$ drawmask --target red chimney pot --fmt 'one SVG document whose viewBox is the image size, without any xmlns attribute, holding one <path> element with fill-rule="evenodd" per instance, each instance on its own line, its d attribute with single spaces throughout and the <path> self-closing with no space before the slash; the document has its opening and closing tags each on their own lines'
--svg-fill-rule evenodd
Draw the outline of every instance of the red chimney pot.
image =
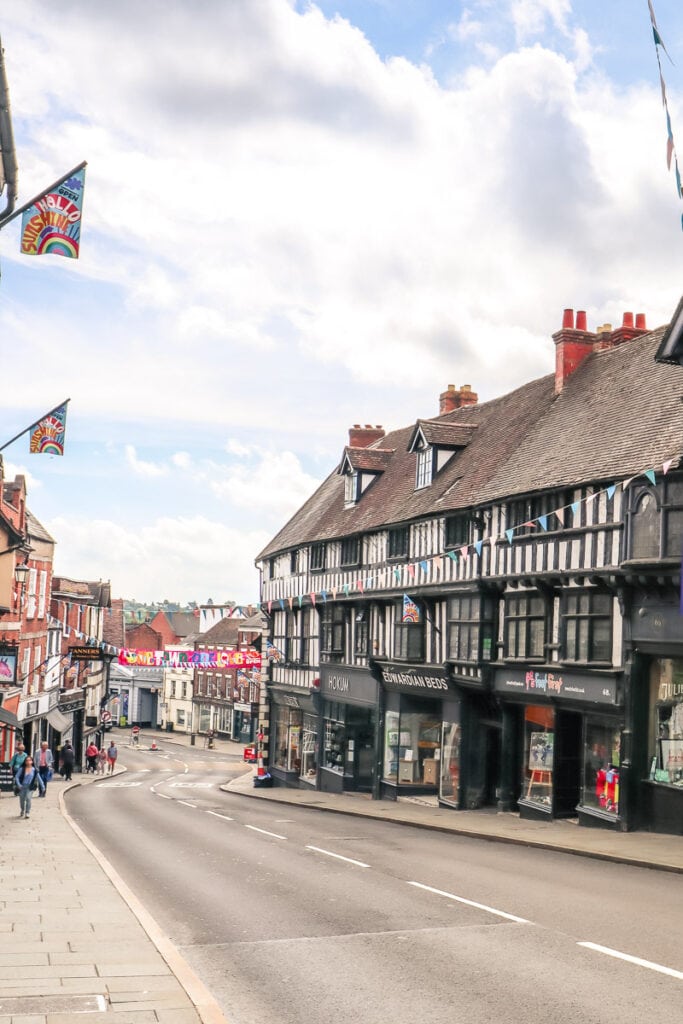
<svg viewBox="0 0 683 1024">
<path fill-rule="evenodd" d="M 637 313 L 635 323 L 637 329 L 642 330 L 647 330 L 646 323 L 646 315 L 643 313 Z"/>
<path fill-rule="evenodd" d="M 577 311 L 576 316 L 576 329 L 582 331 L 587 331 L 587 317 L 585 311 Z"/>
<path fill-rule="evenodd" d="M 622 326 L 628 328 L 634 328 L 634 316 L 632 312 L 624 312 L 623 317 Z"/>
</svg>

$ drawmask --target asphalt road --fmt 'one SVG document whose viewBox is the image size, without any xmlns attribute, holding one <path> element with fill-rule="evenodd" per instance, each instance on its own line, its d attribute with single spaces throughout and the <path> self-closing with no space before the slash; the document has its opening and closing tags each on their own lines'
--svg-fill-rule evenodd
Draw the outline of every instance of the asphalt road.
<svg viewBox="0 0 683 1024">
<path fill-rule="evenodd" d="M 169 745 L 157 752 L 118 748 L 127 774 L 68 793 L 68 811 L 119 872 L 210 989 L 233 1024 L 461 1024 L 623 1024 L 683 1020 L 683 943 L 683 887 L 677 875 L 412 829 L 408 827 L 258 801 L 222 792 L 218 786 L 245 770 L 237 759 Z"/>
</svg>

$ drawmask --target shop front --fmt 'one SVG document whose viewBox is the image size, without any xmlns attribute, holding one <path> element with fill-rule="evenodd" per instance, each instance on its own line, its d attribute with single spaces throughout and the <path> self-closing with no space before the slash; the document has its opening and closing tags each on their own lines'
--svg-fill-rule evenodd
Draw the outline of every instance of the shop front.
<svg viewBox="0 0 683 1024">
<path fill-rule="evenodd" d="M 235 702 L 233 708 L 232 738 L 236 741 L 247 744 L 251 743 L 256 737 L 256 729 L 258 718 L 258 704 Z"/>
<path fill-rule="evenodd" d="M 452 806 L 461 806 L 462 798 L 461 764 L 462 742 L 461 700 L 458 692 L 444 669 L 436 666 L 411 666 L 404 663 L 376 663 L 384 692 L 384 721 L 382 745 L 381 797 L 394 800 L 399 796 L 429 794 Z"/>
<path fill-rule="evenodd" d="M 317 690 L 286 688 L 271 684 L 268 689 L 271 704 L 270 727 L 270 760 L 269 771 L 276 785 L 283 785 L 292 788 L 316 787 L 318 779 L 319 722 L 319 694 Z M 255 709 L 253 716 L 254 724 L 257 713 Z"/>
<path fill-rule="evenodd" d="M 322 732 L 321 740 L 320 787 L 325 792 L 361 791 L 377 795 L 377 762 L 379 715 L 379 684 L 369 670 L 329 664 L 321 666 Z"/>
<path fill-rule="evenodd" d="M 499 669 L 494 673 L 494 690 L 502 705 L 501 794 L 508 796 L 501 809 L 518 808 L 521 817 L 539 820 L 576 817 L 581 825 L 617 829 L 624 828 L 624 811 L 621 805 L 621 741 L 624 728 L 624 714 L 618 677 L 612 673 L 584 675 L 575 672 Z"/>
<path fill-rule="evenodd" d="M 680 601 L 679 594 L 672 590 L 668 593 L 651 594 L 637 593 L 633 602 L 632 641 L 636 653 L 632 673 L 633 758 L 639 786 L 634 816 L 635 822 L 639 827 L 666 834 L 683 835 L 683 632 L 681 626 Z"/>
</svg>

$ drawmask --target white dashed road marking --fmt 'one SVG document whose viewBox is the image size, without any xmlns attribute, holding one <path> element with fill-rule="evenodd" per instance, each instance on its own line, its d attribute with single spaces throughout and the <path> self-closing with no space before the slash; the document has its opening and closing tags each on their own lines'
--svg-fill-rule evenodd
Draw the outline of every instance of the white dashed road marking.
<svg viewBox="0 0 683 1024">
<path fill-rule="evenodd" d="M 306 849 L 332 857 L 352 864 L 364 868 L 370 868 L 369 864 L 343 856 L 339 854 L 307 844 Z"/>
<path fill-rule="evenodd" d="M 578 945 L 606 955 L 615 958 L 620 959 L 631 964 L 642 967 L 670 976 L 679 980 L 683 980 L 683 972 L 649 961 L 596 944 L 586 941 L 577 943 Z"/>
<path fill-rule="evenodd" d="M 283 840 L 288 839 L 285 836 L 278 834 L 250 825 L 245 825 L 246 828 L 269 836 Z"/>
<path fill-rule="evenodd" d="M 528 924 L 530 922 L 525 919 L 470 900 L 411 880 L 407 884 L 447 898 L 463 904 L 518 923 Z"/>
</svg>

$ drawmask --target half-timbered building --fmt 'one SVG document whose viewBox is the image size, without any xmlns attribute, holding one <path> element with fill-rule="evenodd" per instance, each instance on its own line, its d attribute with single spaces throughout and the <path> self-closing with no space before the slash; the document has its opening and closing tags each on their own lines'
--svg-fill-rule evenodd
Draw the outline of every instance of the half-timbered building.
<svg viewBox="0 0 683 1024">
<path fill-rule="evenodd" d="M 555 341 L 556 372 L 481 404 L 471 388 L 450 386 L 440 397 L 438 413 L 387 433 L 377 426 L 353 426 L 337 467 L 259 555 L 262 606 L 270 618 L 269 721 L 264 723 L 270 772 L 276 784 L 317 787 L 326 791 L 365 790 L 377 798 L 415 797 L 458 809 L 495 807 L 535 818 L 569 817 L 585 825 L 621 829 L 645 827 L 683 833 L 683 631 L 679 615 L 681 551 L 683 544 L 683 369 L 655 361 L 665 330 L 647 331 L 643 315 L 625 314 L 622 326 L 588 331 L 585 313 L 567 310 Z"/>
</svg>

